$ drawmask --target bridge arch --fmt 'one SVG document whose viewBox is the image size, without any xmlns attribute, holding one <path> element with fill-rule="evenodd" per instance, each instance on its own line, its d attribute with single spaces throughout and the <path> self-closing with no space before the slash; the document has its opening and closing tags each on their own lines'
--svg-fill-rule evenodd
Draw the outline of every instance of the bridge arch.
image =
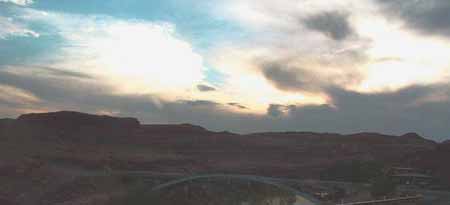
<svg viewBox="0 0 450 205">
<path fill-rule="evenodd" d="M 152 192 L 158 192 L 163 191 L 172 187 L 193 183 L 203 180 L 236 180 L 246 182 L 250 182 L 262 184 L 267 186 L 271 186 L 278 189 L 288 192 L 294 196 L 295 196 L 296 203 L 292 203 L 292 205 L 316 205 L 321 203 L 313 197 L 308 194 L 299 191 L 290 187 L 277 182 L 271 178 L 258 176 L 248 175 L 239 175 L 217 174 L 210 174 L 208 175 L 197 175 L 175 180 L 156 186 L 151 189 Z"/>
</svg>

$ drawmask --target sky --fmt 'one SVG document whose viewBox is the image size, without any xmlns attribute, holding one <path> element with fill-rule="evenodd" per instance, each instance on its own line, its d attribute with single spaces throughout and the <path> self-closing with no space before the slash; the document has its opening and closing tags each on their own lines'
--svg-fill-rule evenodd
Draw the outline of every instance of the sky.
<svg viewBox="0 0 450 205">
<path fill-rule="evenodd" d="M 0 0 L 0 118 L 13 118 L 24 113 L 69 110 L 117 116 L 129 116 L 138 118 L 144 123 L 192 123 L 217 131 L 226 130 L 241 133 L 272 131 L 307 131 L 344 133 L 375 132 L 399 135 L 411 132 L 439 141 L 450 139 L 450 0 L 237 0 L 91 0 L 87 1 L 65 0 Z"/>
</svg>

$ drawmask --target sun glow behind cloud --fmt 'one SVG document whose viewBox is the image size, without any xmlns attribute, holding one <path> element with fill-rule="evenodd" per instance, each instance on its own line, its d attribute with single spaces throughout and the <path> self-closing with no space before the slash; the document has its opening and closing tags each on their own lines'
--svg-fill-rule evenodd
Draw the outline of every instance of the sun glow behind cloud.
<svg viewBox="0 0 450 205">
<path fill-rule="evenodd" d="M 85 73 L 94 76 L 99 79 L 101 83 L 107 84 L 115 88 L 117 94 L 154 94 L 171 100 L 186 97 L 186 91 L 194 87 L 204 79 L 204 71 L 203 58 L 195 52 L 190 44 L 177 35 L 173 24 L 162 22 L 147 22 L 136 20 L 125 21 L 105 16 L 85 16 L 46 12 L 41 12 L 30 9 L 24 17 L 33 21 L 45 22 L 57 28 L 60 35 L 66 40 L 60 56 L 49 56 L 44 63 L 48 66 Z"/>
<path fill-rule="evenodd" d="M 190 44 L 175 37 L 173 26 L 168 24 L 155 24 L 135 23 L 119 22 L 107 25 L 103 28 L 96 28 L 88 32 L 79 39 L 73 39 L 74 42 L 81 43 L 86 51 L 88 56 L 95 56 L 90 63 L 96 67 L 102 68 L 105 70 L 100 69 L 91 71 L 97 75 L 105 77 L 120 85 L 119 90 L 125 92 L 144 93 L 148 92 L 177 93 L 185 89 L 189 89 L 194 85 L 203 79 L 203 70 L 204 70 L 202 57 L 194 52 Z M 73 51 L 69 48 L 68 55 Z M 132 83 L 121 84 L 125 81 Z"/>
<path fill-rule="evenodd" d="M 446 40 L 431 37 L 427 38 L 422 37 L 407 30 L 400 24 L 391 22 L 379 15 L 374 15 L 370 18 L 359 18 L 355 25 L 360 35 L 364 35 L 372 40 L 371 46 L 367 52 L 371 60 L 364 69 L 366 78 L 357 89 L 365 92 L 389 90 L 394 90 L 414 84 L 429 84 L 441 82 L 447 80 L 449 69 L 450 71 L 450 63 L 445 56 L 450 52 L 450 43 Z"/>
</svg>

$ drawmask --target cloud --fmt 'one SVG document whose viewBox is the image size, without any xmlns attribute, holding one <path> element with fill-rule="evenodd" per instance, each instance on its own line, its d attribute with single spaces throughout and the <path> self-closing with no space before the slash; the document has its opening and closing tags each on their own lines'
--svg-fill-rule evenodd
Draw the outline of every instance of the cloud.
<svg viewBox="0 0 450 205">
<path fill-rule="evenodd" d="M 216 87 L 215 89 L 214 87 L 202 84 L 198 84 L 200 85 L 197 85 L 197 89 L 201 92 L 207 92 L 216 91 Z"/>
<path fill-rule="evenodd" d="M 64 43 L 61 43 L 60 52 L 56 55 L 47 56 L 40 58 L 38 64 L 44 67 L 57 68 L 61 71 L 82 73 L 97 77 L 97 79 L 115 86 L 116 92 L 144 94 L 149 93 L 163 95 L 168 98 L 174 99 L 178 96 L 187 96 L 186 92 L 204 79 L 203 57 L 196 53 L 190 43 L 182 38 L 177 34 L 175 25 L 167 22 L 156 22 L 131 19 L 125 20 L 107 16 L 85 15 L 71 14 L 52 12 L 45 12 L 33 9 L 23 9 L 20 16 L 24 21 L 45 24 L 56 30 Z"/>
<path fill-rule="evenodd" d="M 0 69 L 0 84 L 9 85 L 22 90 L 29 92 L 43 100 L 49 101 L 62 102 L 66 102 L 70 105 L 70 100 L 76 98 L 81 99 L 89 93 L 103 93 L 107 91 L 111 92 L 112 88 L 96 79 L 88 78 L 75 78 L 65 75 L 57 75 L 45 72 L 38 68 L 26 67 L 8 67 Z"/>
<path fill-rule="evenodd" d="M 245 106 L 238 103 L 232 102 L 231 103 L 227 103 L 227 105 L 237 108 L 243 110 L 249 109 L 249 108 Z"/>
<path fill-rule="evenodd" d="M 39 99 L 28 103 L 14 104 L 14 107 L 0 99 L 0 111 L 5 111 L 1 113 L 16 116 L 31 110 L 53 111 L 58 110 L 71 110 L 94 113 L 114 113 L 120 116 L 132 116 L 139 117 L 143 122 L 150 123 L 189 122 L 191 118 L 193 122 L 202 121 L 204 116 L 211 116 L 218 112 L 226 112 L 226 107 L 216 102 L 205 100 L 186 100 L 168 101 L 155 95 L 147 94 L 114 94 L 114 88 L 102 83 L 96 79 L 76 78 L 64 75 L 56 76 L 27 72 L 28 68 L 9 68 L 5 70 L 0 70 L 0 85 L 8 85 L 8 89 L 0 88 L 4 91 L 3 96 L 19 96 L 18 90 L 28 94 L 22 96 L 34 96 Z"/>
<path fill-rule="evenodd" d="M 214 107 L 219 105 L 219 103 L 207 100 L 180 100 L 179 103 L 181 103 L 195 107 Z"/>
<path fill-rule="evenodd" d="M 269 116 L 276 117 L 280 117 L 285 114 L 289 111 L 290 106 L 281 105 L 277 104 L 272 104 L 268 106 L 267 113 Z"/>
<path fill-rule="evenodd" d="M 9 38 L 10 37 L 18 36 L 25 37 L 30 37 L 37 38 L 41 35 L 40 34 L 30 29 L 24 24 L 16 21 L 12 18 L 4 17 L 5 16 L 0 16 L 0 40 L 5 40 Z"/>
<path fill-rule="evenodd" d="M 74 78 L 88 79 L 92 79 L 93 77 L 88 74 L 74 71 L 63 70 L 54 68 L 45 67 L 41 67 L 42 70 L 47 72 L 52 75 L 58 76 L 62 76 Z"/>
<path fill-rule="evenodd" d="M 32 93 L 22 89 L 7 85 L 3 84 L 0 84 L 0 93 L 2 93 L 2 95 L 0 95 L 0 104 L 4 104 L 12 106 L 19 104 L 20 105 L 36 103 L 40 102 L 40 99 Z"/>
<path fill-rule="evenodd" d="M 231 0 L 224 3 L 225 17 L 241 25 L 246 32 L 245 38 L 219 44 L 205 57 L 210 65 L 228 77 L 220 91 L 234 94 L 239 101 L 254 110 L 256 106 L 259 113 L 264 113 L 270 104 L 319 104 L 326 101 L 323 94 L 323 88 L 332 85 L 356 89 L 366 77 L 364 67 L 371 59 L 367 52 L 371 47 L 372 41 L 357 34 L 354 24 L 353 17 L 360 17 L 353 10 L 358 11 L 354 5 L 361 5 L 358 0 L 345 3 L 341 1 L 291 1 L 285 0 L 275 1 L 263 0 L 259 1 L 251 0 L 236 1 Z M 263 107 L 255 104 L 264 103 Z M 247 99 L 250 95 L 253 100 Z"/>
<path fill-rule="evenodd" d="M 223 42 L 214 42 L 215 46 L 202 55 L 178 32 L 177 25 L 169 22 L 158 22 L 133 19 L 120 19 L 108 16 L 71 14 L 37 10 L 30 8 L 21 8 L 22 12 L 16 15 L 21 21 L 48 25 L 62 39 L 56 55 L 41 56 L 35 64 L 45 67 L 56 68 L 60 71 L 81 73 L 109 85 L 114 88 L 114 93 L 137 94 L 153 94 L 172 101 L 180 99 L 202 99 L 223 103 L 234 102 L 246 105 L 249 112 L 264 114 L 269 104 L 321 104 L 328 100 L 324 90 L 330 86 L 369 92 L 390 89 L 396 89 L 416 83 L 433 83 L 437 72 L 432 75 L 426 75 L 420 65 L 406 63 L 409 58 L 394 55 L 380 56 L 373 56 L 374 40 L 359 34 L 361 25 L 361 7 L 366 5 L 357 1 L 348 4 L 333 0 L 328 7 L 326 2 L 300 2 L 298 6 L 290 1 L 275 2 L 246 0 L 225 2 L 230 8 L 237 5 L 238 9 L 263 16 L 261 21 L 250 16 L 228 15 L 242 25 L 252 22 L 256 25 L 245 27 L 243 32 L 248 36 Z M 213 82 L 203 83 L 208 77 L 204 65 L 212 67 L 224 76 L 219 89 L 209 85 L 218 85 Z M 408 78 L 393 76 L 388 82 L 379 70 L 388 70 L 403 74 L 408 67 Z M 337 26 L 330 26 L 330 36 L 318 35 L 320 28 L 313 25 L 329 24 Z M 382 58 L 387 59 L 401 58 L 406 60 L 395 65 L 391 62 L 375 62 Z M 425 71 L 430 74 L 437 65 Z M 429 76 L 428 81 L 420 81 L 424 76 Z M 378 49 L 391 51 L 395 49 Z"/>
<path fill-rule="evenodd" d="M 31 27 L 46 36 L 57 36 L 61 41 L 53 53 L 26 58 L 30 64 L 3 66 L 0 71 L 0 90 L 4 97 L 0 101 L 0 112 L 10 116 L 32 111 L 74 110 L 95 113 L 111 113 L 115 115 L 139 117 L 144 123 L 189 123 L 201 125 L 214 130 L 228 130 L 236 132 L 275 131 L 293 130 L 347 133 L 365 131 L 384 132 L 390 134 L 400 134 L 413 131 L 438 139 L 447 137 L 450 112 L 448 80 L 443 80 L 450 65 L 446 56 L 449 50 L 448 43 L 414 34 L 379 15 L 369 1 L 351 0 L 311 1 L 231 0 L 223 2 L 231 13 L 226 19 L 242 27 L 242 36 L 227 39 L 223 42 L 213 42 L 214 47 L 202 53 L 178 32 L 177 25 L 169 22 L 159 22 L 134 19 L 121 19 L 109 16 L 72 14 L 17 7 L 14 14 L 3 19 L 4 28 L 16 28 L 1 31 L 7 40 L 14 36 L 33 36 Z M 205 64 L 224 76 L 219 84 L 209 81 L 205 85 Z M 200 85 L 214 88 L 215 92 L 198 92 L 212 89 Z M 209 85 L 220 85 L 220 89 Z"/>
<path fill-rule="evenodd" d="M 75 78 L 65 75 L 56 76 L 43 73 L 29 72 L 29 68 L 11 68 L 0 70 L 0 84 L 8 85 L 38 98 L 40 100 L 33 103 L 21 104 L 17 104 L 14 108 L 16 114 L 23 113 L 27 110 L 42 110 L 46 111 L 59 110 L 74 110 L 95 113 L 102 111 L 114 111 L 118 110 L 129 115 L 134 115 L 142 117 L 139 113 L 155 112 L 161 109 L 164 100 L 152 95 L 126 94 L 119 95 L 114 93 L 114 88 L 96 79 L 86 78 Z M 163 113 L 152 113 L 153 115 L 144 118 L 151 121 L 154 119 L 163 120 L 167 120 Z M 8 95 L 16 95 L 14 90 L 9 90 Z M 9 107 L 3 103 L 0 103 L 0 107 Z M 8 113 L 12 113 L 11 108 Z"/>
<path fill-rule="evenodd" d="M 255 96 L 255 99 L 269 98 L 273 99 L 264 101 L 266 107 L 271 104 L 289 104 L 303 102 L 319 104 L 324 102 L 327 98 L 318 99 L 323 90 L 330 85 L 361 92 L 378 92 L 401 89 L 412 85 L 423 84 L 427 85 L 446 81 L 449 74 L 450 62 L 443 54 L 450 52 L 450 44 L 440 39 L 432 38 L 425 38 L 399 26 L 397 22 L 385 18 L 376 1 L 309 1 L 229 0 L 225 5 L 226 11 L 224 16 L 240 24 L 249 34 L 244 39 L 220 45 L 209 59 L 214 67 L 227 75 L 229 83 L 224 84 L 233 88 L 221 88 L 221 90 L 233 90 L 240 98 L 247 93 L 265 93 L 261 96 Z M 250 90 L 248 81 L 258 85 L 265 92 L 255 92 L 259 89 Z M 266 87 L 271 86 L 285 95 L 295 94 L 299 97 L 283 98 L 281 94 Z M 431 5 L 425 1 L 394 1 L 385 2 L 396 2 L 400 4 L 411 4 L 418 2 Z M 241 94 L 237 88 L 246 89 Z M 405 8 L 405 14 L 409 13 Z"/>
<path fill-rule="evenodd" d="M 34 0 L 0 0 L 0 4 L 1 2 L 12 3 L 22 6 L 26 6 L 30 5 L 34 3 Z"/>
<path fill-rule="evenodd" d="M 22 74 L 53 77 L 69 78 L 88 79 L 94 79 L 94 76 L 81 72 L 66 70 L 55 68 L 43 66 L 36 65 L 16 64 L 14 65 L 5 66 L 4 71 L 5 72 L 13 73 L 21 75 Z M 18 68 L 22 68 L 23 69 L 18 69 Z"/>
<path fill-rule="evenodd" d="M 296 105 L 271 105 L 268 110 L 268 115 L 278 119 L 271 127 L 275 130 L 290 130 L 294 129 L 302 131 L 316 131 L 346 133 L 363 132 L 368 131 L 399 135 L 411 131 L 417 132 L 427 137 L 439 140 L 449 138 L 445 130 L 446 124 L 450 122 L 449 112 L 450 102 L 450 88 L 448 84 L 437 84 L 430 86 L 413 86 L 393 92 L 368 94 L 336 88 L 330 88 L 328 92 L 332 100 L 332 104 L 300 106 Z M 439 96 L 432 101 L 421 101 L 424 99 L 429 99 L 431 96 Z"/>
<path fill-rule="evenodd" d="M 317 91 L 322 89 L 321 87 L 323 86 L 321 80 L 310 73 L 306 70 L 301 68 L 297 69 L 293 68 L 290 68 L 285 65 L 283 65 L 287 67 L 282 67 L 282 64 L 272 63 L 264 64 L 262 70 L 264 76 L 278 88 L 282 90 L 293 91 Z"/>
<path fill-rule="evenodd" d="M 265 131 L 284 131 L 288 130 L 349 133 L 365 131 L 380 132 L 391 134 L 401 134 L 413 131 L 437 140 L 448 138 L 448 125 L 450 121 L 450 84 L 440 84 L 425 86 L 413 86 L 396 91 L 380 93 L 363 93 L 337 88 L 326 89 L 332 99 L 329 104 L 317 105 L 282 104 L 273 104 L 267 107 L 267 114 L 254 114 L 234 112 L 221 103 L 208 100 L 186 100 L 168 101 L 153 95 L 125 94 L 114 94 L 113 89 L 107 85 L 103 85 L 95 79 L 84 79 L 62 76 L 33 75 L 25 72 L 12 72 L 10 67 L 8 72 L 4 70 L 0 71 L 0 85 L 7 85 L 9 89 L 2 89 L 3 96 L 14 96 L 20 100 L 36 98 L 40 100 L 28 100 L 24 103 L 11 105 L 4 101 L 0 100 L 0 110 L 4 115 L 13 116 L 32 110 L 72 110 L 95 113 L 114 113 L 120 116 L 131 116 L 140 118 L 144 123 L 189 123 L 201 125 L 214 130 L 226 130 L 243 133 Z"/>
<path fill-rule="evenodd" d="M 290 65 L 290 62 L 278 61 L 280 62 L 273 62 L 263 63 L 261 66 L 262 72 L 265 78 L 273 84 L 277 89 L 293 92 L 304 92 L 317 93 L 326 92 L 327 88 L 336 86 L 339 87 L 345 87 L 349 85 L 356 84 L 361 80 L 361 76 L 357 73 L 354 72 L 330 74 L 324 74 L 310 69 L 299 67 L 296 65 Z"/>
<path fill-rule="evenodd" d="M 307 18 L 303 20 L 306 26 L 311 29 L 317 31 L 334 40 L 338 41 L 347 39 L 350 36 L 354 34 L 354 32 L 349 22 L 349 14 L 337 11 L 331 11 L 329 12 L 325 12 L 314 15 Z"/>
<path fill-rule="evenodd" d="M 406 25 L 410 28 L 424 34 L 431 35 L 436 35 L 445 37 L 450 38 L 450 2 L 447 0 L 438 0 L 416 1 L 388 0 L 376 0 L 380 4 L 386 14 L 390 17 L 394 17 L 403 20 Z"/>
</svg>

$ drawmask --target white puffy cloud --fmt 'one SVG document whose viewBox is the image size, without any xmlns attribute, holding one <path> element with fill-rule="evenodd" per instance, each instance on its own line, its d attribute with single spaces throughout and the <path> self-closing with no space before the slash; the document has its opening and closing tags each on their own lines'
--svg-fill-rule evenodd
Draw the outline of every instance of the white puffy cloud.
<svg viewBox="0 0 450 205">
<path fill-rule="evenodd" d="M 122 20 L 106 16 L 87 16 L 48 12 L 43 12 L 28 8 L 22 16 L 25 20 L 44 22 L 55 27 L 65 41 L 58 56 L 50 56 L 39 64 L 69 71 L 74 71 L 91 75 L 98 79 L 102 83 L 108 84 L 115 88 L 117 93 L 126 93 L 143 94 L 148 93 L 157 94 L 170 99 L 175 99 L 181 97 L 188 97 L 188 90 L 194 90 L 204 77 L 203 73 L 204 69 L 202 56 L 196 53 L 190 43 L 181 38 L 176 32 L 175 24 L 163 22 L 153 22 L 137 20 Z"/>
</svg>

